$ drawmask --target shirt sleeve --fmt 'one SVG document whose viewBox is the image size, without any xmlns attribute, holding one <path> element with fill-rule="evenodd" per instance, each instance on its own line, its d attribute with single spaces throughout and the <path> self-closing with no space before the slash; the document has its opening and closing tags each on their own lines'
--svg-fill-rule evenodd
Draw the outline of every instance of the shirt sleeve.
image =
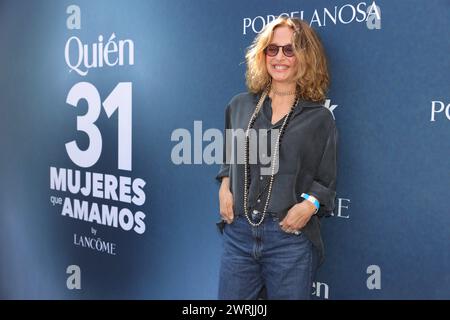
<svg viewBox="0 0 450 320">
<path fill-rule="evenodd" d="M 307 193 L 317 198 L 320 203 L 320 207 L 317 213 L 318 217 L 330 216 L 333 211 L 335 206 L 336 188 L 337 162 L 337 155 L 338 133 L 334 120 L 331 126 L 327 140 L 321 159 L 319 166 L 311 186 Z"/>
<path fill-rule="evenodd" d="M 225 112 L 225 128 L 223 136 L 223 157 L 221 166 L 216 178 L 219 181 L 221 181 L 223 177 L 229 177 L 230 173 L 230 161 L 227 161 L 227 155 L 231 154 L 229 149 L 231 148 L 231 141 L 227 141 L 228 139 L 227 129 L 231 129 L 230 109 L 230 105 L 228 105 Z"/>
</svg>

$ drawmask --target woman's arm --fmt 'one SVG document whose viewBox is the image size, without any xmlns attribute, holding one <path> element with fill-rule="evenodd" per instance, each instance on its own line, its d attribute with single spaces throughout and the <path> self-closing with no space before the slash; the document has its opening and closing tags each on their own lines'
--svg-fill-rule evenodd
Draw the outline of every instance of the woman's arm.
<svg viewBox="0 0 450 320">
<path fill-rule="evenodd" d="M 228 223 L 232 222 L 234 218 L 234 202 L 233 197 L 230 186 L 230 164 L 227 160 L 227 150 L 229 147 L 229 143 L 226 139 L 227 135 L 226 130 L 231 128 L 230 113 L 230 105 L 227 106 L 225 113 L 225 125 L 224 136 L 223 157 L 223 161 L 221 167 L 217 176 L 215 178 L 222 182 L 219 191 L 219 196 L 220 214 L 223 220 L 224 220 Z"/>
<path fill-rule="evenodd" d="M 334 120 L 330 126 L 328 137 L 315 177 L 307 193 L 318 199 L 320 203 L 320 207 L 317 213 L 319 217 L 332 215 L 331 214 L 335 207 L 336 187 L 337 165 L 337 155 L 338 133 Z"/>
<path fill-rule="evenodd" d="M 226 134 L 228 129 L 231 129 L 230 110 L 230 105 L 228 105 L 225 112 L 225 123 L 223 135 L 223 154 L 222 163 L 219 171 L 216 177 L 217 180 L 222 181 L 224 176 L 225 177 L 229 177 L 230 173 L 230 164 L 228 160 L 227 162 L 227 154 L 230 154 L 229 151 L 227 152 L 231 145 L 227 140 L 227 134 Z"/>
</svg>

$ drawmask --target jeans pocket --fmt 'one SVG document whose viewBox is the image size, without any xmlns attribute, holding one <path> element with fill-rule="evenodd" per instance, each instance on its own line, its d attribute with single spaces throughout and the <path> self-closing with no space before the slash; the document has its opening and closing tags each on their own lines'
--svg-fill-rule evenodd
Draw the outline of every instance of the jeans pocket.
<svg viewBox="0 0 450 320">
<path fill-rule="evenodd" d="M 220 233 L 223 234 L 225 227 L 229 224 L 223 219 L 219 220 L 221 221 L 216 222 L 216 225 Z M 240 216 L 241 215 L 235 215 L 230 225 L 233 225 Z"/>
<path fill-rule="evenodd" d="M 284 231 L 279 224 L 279 221 L 276 221 L 277 225 L 277 229 L 282 233 L 285 235 L 294 236 L 292 237 L 297 237 L 301 235 L 302 233 L 302 231 L 300 230 L 296 231 L 295 233 L 289 232 Z"/>
<path fill-rule="evenodd" d="M 220 233 L 223 234 L 224 229 L 226 224 L 225 220 L 221 219 L 220 221 L 216 222 L 216 225 Z"/>
</svg>

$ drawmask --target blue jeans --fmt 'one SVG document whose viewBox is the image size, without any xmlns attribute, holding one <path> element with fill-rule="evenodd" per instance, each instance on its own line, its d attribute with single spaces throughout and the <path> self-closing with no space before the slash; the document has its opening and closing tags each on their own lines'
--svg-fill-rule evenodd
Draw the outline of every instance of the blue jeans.
<svg viewBox="0 0 450 320">
<path fill-rule="evenodd" d="M 238 215 L 230 225 L 226 225 L 223 231 L 223 252 L 221 262 L 219 281 L 219 299 L 232 300 L 257 299 L 264 286 L 266 294 L 265 299 L 311 299 L 312 285 L 317 267 L 317 253 L 309 239 L 302 233 L 295 235 L 284 232 L 279 225 L 279 219 L 267 214 L 264 221 L 259 227 L 252 227 L 248 222 L 245 216 Z M 254 221 L 259 221 L 258 216 Z"/>
</svg>

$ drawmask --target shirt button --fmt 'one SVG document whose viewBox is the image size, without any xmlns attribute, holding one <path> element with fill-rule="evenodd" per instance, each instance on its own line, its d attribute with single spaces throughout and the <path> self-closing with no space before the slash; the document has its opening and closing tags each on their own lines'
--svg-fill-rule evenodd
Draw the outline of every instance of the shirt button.
<svg viewBox="0 0 450 320">
<path fill-rule="evenodd" d="M 260 180 L 262 181 L 263 180 L 263 176 L 260 176 Z"/>
<path fill-rule="evenodd" d="M 259 199 L 257 199 L 257 202 L 260 203 L 262 201 Z"/>
</svg>

